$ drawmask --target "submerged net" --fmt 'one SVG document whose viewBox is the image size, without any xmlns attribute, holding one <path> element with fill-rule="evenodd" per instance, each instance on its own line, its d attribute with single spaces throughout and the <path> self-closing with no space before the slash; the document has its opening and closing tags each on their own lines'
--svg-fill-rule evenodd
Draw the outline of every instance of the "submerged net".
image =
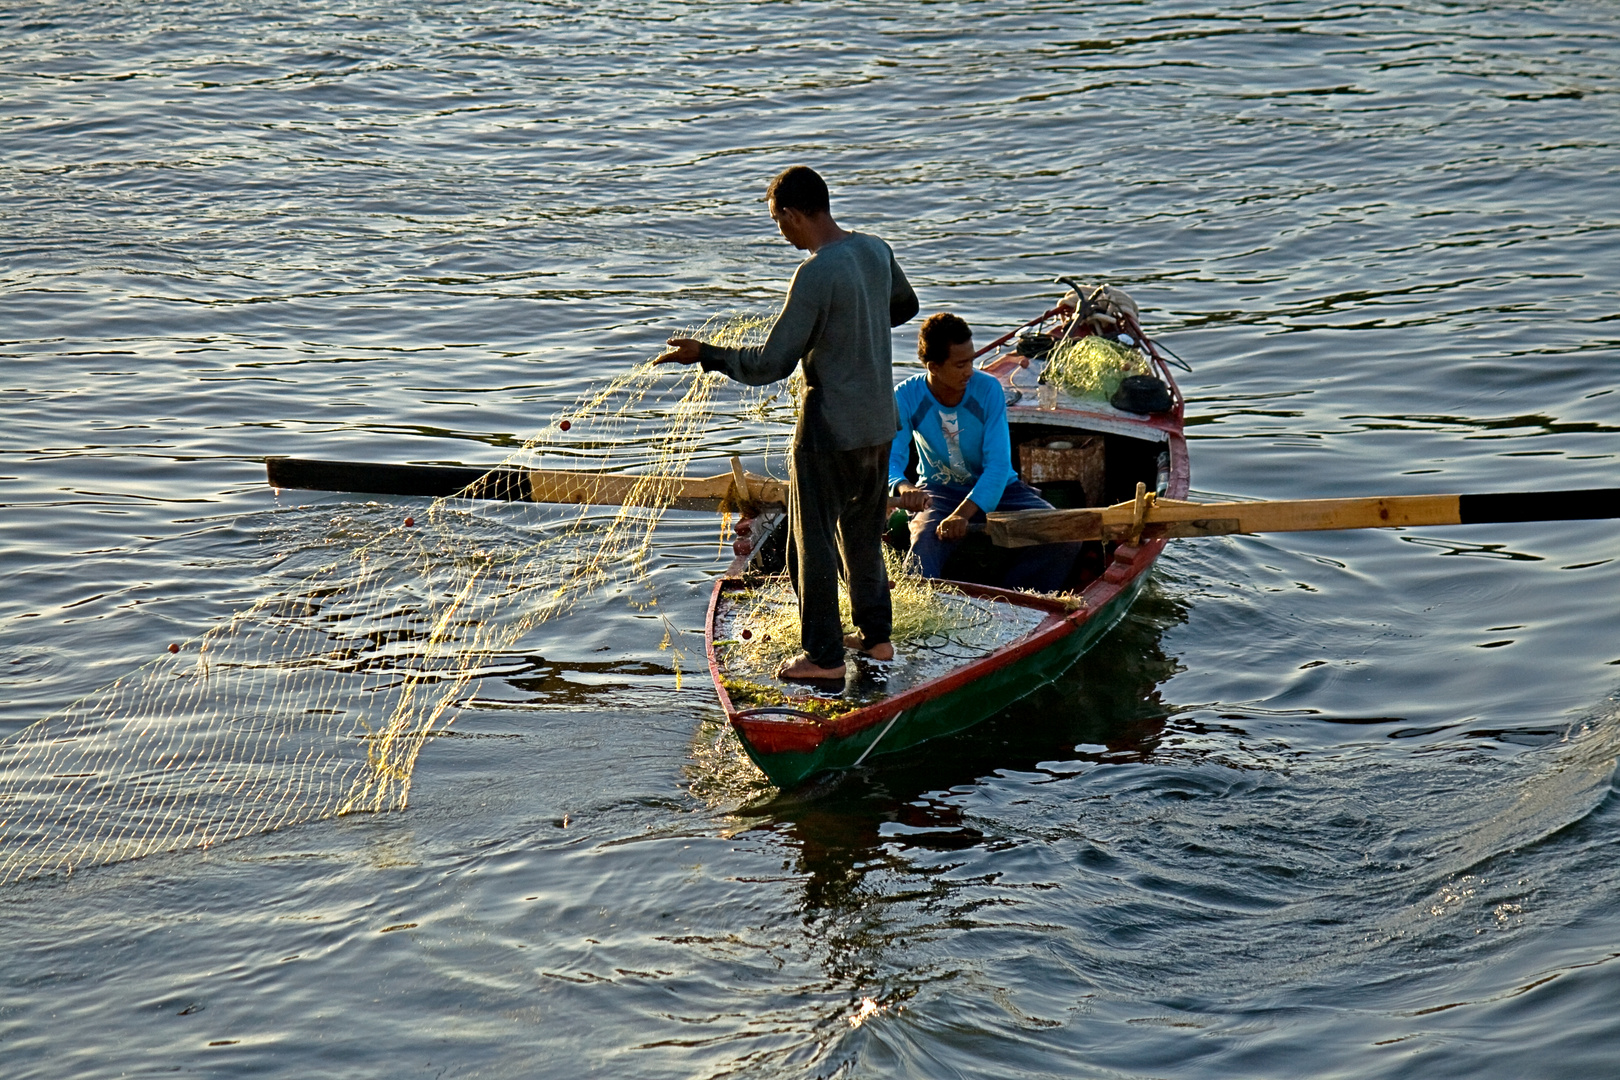
<svg viewBox="0 0 1620 1080">
<path fill-rule="evenodd" d="M 721 376 L 688 369 L 678 377 L 647 362 L 586 397 L 565 413 L 569 426 L 550 425 L 501 464 L 539 468 L 542 455 L 567 457 L 594 469 L 638 466 L 641 477 L 625 507 L 535 507 L 441 499 L 413 514 L 401 505 L 347 505 L 303 511 L 331 515 L 318 541 L 293 554 L 266 584 L 265 598 L 187 644 L 0 743 L 0 883 L 224 841 L 334 814 L 404 808 L 415 763 L 424 741 L 451 721 L 484 676 L 499 675 L 500 655 L 531 629 L 568 611 L 609 582 L 643 581 L 654 530 L 675 496 L 675 485 L 705 441 Z M 771 320 L 747 317 L 706 324 L 693 335 L 727 345 L 755 343 Z M 647 586 L 641 605 L 655 609 L 658 600 Z"/>
<path fill-rule="evenodd" d="M 1052 348 L 1046 359 L 1043 374 L 1044 379 L 1071 396 L 1104 401 L 1110 400 L 1128 375 L 1150 373 L 1149 365 L 1139 350 L 1094 333 L 1081 338 L 1062 341 Z"/>
</svg>

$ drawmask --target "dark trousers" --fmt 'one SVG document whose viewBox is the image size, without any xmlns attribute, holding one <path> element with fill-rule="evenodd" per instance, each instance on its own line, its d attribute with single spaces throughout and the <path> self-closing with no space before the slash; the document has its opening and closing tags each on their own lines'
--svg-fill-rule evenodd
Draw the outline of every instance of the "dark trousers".
<svg viewBox="0 0 1620 1080">
<path fill-rule="evenodd" d="M 885 526 L 889 443 L 843 451 L 818 451 L 796 448 L 791 455 L 787 568 L 800 605 L 801 646 L 813 664 L 830 668 L 844 663 L 843 627 L 837 599 L 840 570 L 848 583 L 855 625 L 868 646 L 890 640 L 892 615 L 887 575 L 881 549 L 881 537 Z"/>
<path fill-rule="evenodd" d="M 919 572 L 925 577 L 939 577 L 958 542 L 941 541 L 934 530 L 972 492 L 969 487 L 924 482 L 920 488 L 929 496 L 929 507 L 911 519 L 911 552 L 919 564 Z M 1062 587 L 1081 548 L 1080 543 L 1058 543 L 1018 549 L 1002 583 L 1003 587 L 1052 592 Z M 1018 479 L 1013 479 L 1005 489 L 995 510 L 1008 511 L 1053 508 L 1035 490 Z M 984 507 L 972 520 L 979 523 L 985 520 Z"/>
</svg>

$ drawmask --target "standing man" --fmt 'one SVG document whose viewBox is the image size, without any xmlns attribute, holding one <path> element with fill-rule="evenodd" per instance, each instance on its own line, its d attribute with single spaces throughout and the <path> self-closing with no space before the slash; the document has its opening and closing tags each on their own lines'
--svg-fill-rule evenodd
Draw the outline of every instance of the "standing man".
<svg viewBox="0 0 1620 1080">
<path fill-rule="evenodd" d="M 847 578 L 857 632 L 848 643 L 880 661 L 892 658 L 890 596 L 880 545 L 886 512 L 888 449 L 900 425 L 894 401 L 890 329 L 914 317 L 920 305 L 888 245 L 874 236 L 844 230 L 831 218 L 828 188 L 816 171 L 797 165 L 774 177 L 765 194 L 770 215 L 789 244 L 811 253 L 794 274 L 784 306 L 764 346 L 725 349 L 681 337 L 671 337 L 658 363 L 695 363 L 746 384 L 761 385 L 783 379 L 802 361 L 806 387 L 794 436 L 790 468 L 788 571 L 799 601 L 802 653 L 783 664 L 776 677 L 794 680 L 843 680 L 845 640 L 836 597 L 840 558 Z"/>
</svg>

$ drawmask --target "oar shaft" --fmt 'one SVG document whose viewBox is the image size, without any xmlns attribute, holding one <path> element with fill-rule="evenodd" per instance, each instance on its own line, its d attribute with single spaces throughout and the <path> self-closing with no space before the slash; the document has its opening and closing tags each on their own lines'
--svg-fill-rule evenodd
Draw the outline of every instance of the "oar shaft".
<svg viewBox="0 0 1620 1080">
<path fill-rule="evenodd" d="M 1141 538 L 1150 539 L 1231 534 L 1589 519 L 1620 517 L 1620 489 L 1593 489 L 1561 492 L 1399 496 L 1368 498 L 1200 503 L 1161 500 L 1150 505 L 1141 519 Z M 1118 540 L 1128 538 L 1137 528 L 1134 503 L 1091 510 L 1027 511 L 989 514 L 988 532 L 997 545 L 1011 547 L 1081 540 Z"/>
</svg>

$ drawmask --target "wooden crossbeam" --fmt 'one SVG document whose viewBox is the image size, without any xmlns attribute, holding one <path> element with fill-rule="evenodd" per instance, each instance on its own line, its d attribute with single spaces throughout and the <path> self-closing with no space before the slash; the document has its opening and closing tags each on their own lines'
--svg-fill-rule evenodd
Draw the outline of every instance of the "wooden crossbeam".
<svg viewBox="0 0 1620 1080">
<path fill-rule="evenodd" d="M 1082 510 L 1039 510 L 988 514 L 987 533 L 998 546 L 1019 547 L 1067 541 L 1150 539 L 1252 533 L 1595 519 L 1620 517 L 1620 488 L 1569 491 L 1199 503 L 1143 496 L 1105 508 Z"/>
</svg>

